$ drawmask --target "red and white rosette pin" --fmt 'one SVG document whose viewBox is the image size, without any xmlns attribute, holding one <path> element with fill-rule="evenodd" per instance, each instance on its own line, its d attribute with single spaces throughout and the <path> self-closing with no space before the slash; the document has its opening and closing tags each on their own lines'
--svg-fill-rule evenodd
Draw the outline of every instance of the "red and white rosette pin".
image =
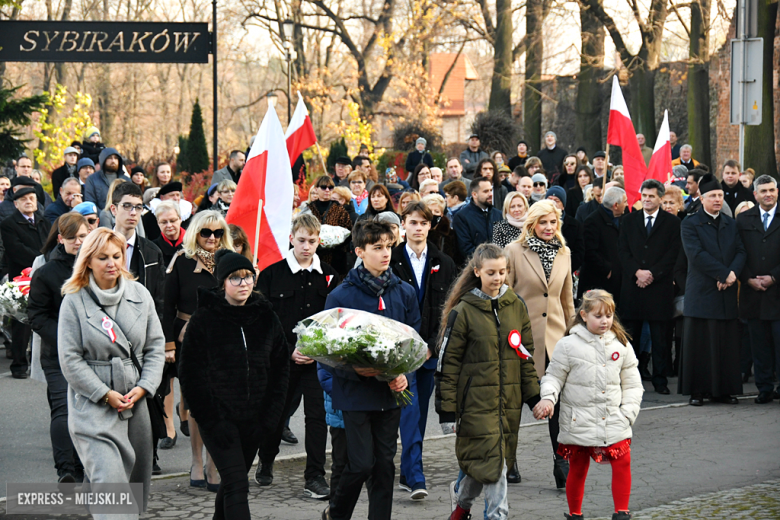
<svg viewBox="0 0 780 520">
<path fill-rule="evenodd" d="M 530 354 L 521 343 L 521 337 L 520 333 L 516 330 L 512 330 L 509 334 L 508 338 L 509 346 L 515 350 L 518 356 L 525 360 L 530 358 L 532 356 Z"/>
<path fill-rule="evenodd" d="M 334 277 L 334 275 L 326 275 L 326 279 L 327 287 L 329 287 Z"/>
<path fill-rule="evenodd" d="M 117 339 L 116 333 L 114 331 L 114 325 L 112 321 L 107 316 L 102 319 L 102 327 L 107 333 L 112 342 L 115 343 Z"/>
<path fill-rule="evenodd" d="M 611 358 L 613 361 L 617 361 L 620 357 L 620 356 L 619 352 L 615 351 L 611 356 Z"/>
</svg>

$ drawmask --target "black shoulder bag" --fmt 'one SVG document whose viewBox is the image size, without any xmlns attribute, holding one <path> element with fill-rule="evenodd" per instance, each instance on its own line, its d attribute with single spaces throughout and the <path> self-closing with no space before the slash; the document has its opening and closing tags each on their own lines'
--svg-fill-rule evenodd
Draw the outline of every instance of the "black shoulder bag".
<svg viewBox="0 0 780 520">
<path fill-rule="evenodd" d="M 167 437 L 167 428 L 164 420 L 167 416 L 164 411 L 164 398 L 161 394 L 158 387 L 153 395 L 147 392 L 146 398 L 152 430 L 153 440 L 154 441 Z M 142 373 L 142 368 L 131 346 L 129 353 L 125 352 L 131 360 L 138 372 L 140 377 Z M 89 288 L 85 288 L 87 292 L 101 311 L 110 319 L 110 317 L 101 304 L 93 292 Z M 119 328 L 118 324 L 115 319 L 111 321 Z M 123 351 L 124 347 L 118 345 Z"/>
</svg>

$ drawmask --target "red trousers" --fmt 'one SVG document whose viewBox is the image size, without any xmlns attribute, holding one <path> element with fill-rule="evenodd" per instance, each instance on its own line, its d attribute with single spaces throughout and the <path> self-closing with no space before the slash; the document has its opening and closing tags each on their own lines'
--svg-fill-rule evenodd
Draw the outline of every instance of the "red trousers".
<svg viewBox="0 0 780 520">
<path fill-rule="evenodd" d="M 566 484 L 566 493 L 569 509 L 571 515 L 582 514 L 581 510 L 584 493 L 584 487 L 590 463 L 590 454 L 584 451 L 572 454 L 569 460 L 570 466 Z M 629 503 L 631 487 L 630 452 L 615 460 L 609 460 L 612 467 L 612 490 L 615 512 L 629 511 Z"/>
</svg>

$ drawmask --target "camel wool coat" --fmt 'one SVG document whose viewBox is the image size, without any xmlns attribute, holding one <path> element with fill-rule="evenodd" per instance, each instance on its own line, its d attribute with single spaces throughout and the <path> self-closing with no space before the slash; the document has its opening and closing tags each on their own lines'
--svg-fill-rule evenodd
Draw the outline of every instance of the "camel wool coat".
<svg viewBox="0 0 780 520">
<path fill-rule="evenodd" d="M 535 348 L 534 357 L 536 371 L 540 376 L 544 374 L 546 363 L 545 354 L 551 359 L 556 344 L 565 334 L 568 322 L 575 316 L 573 297 L 571 266 L 571 253 L 568 247 L 561 248 L 554 260 L 549 282 L 546 278 L 539 255 L 528 247 L 524 239 L 509 244 L 505 249 L 508 257 L 508 273 L 506 283 L 525 301 L 531 321 Z"/>
</svg>

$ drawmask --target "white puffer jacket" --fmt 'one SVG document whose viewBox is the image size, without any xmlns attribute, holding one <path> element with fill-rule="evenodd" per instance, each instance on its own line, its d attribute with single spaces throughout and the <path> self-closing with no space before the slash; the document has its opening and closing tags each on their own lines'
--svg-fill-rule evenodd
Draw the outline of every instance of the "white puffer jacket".
<svg viewBox="0 0 780 520">
<path fill-rule="evenodd" d="M 542 380 L 540 397 L 555 402 L 561 398 L 559 443 L 582 446 L 605 447 L 633 436 L 631 427 L 637 418 L 644 390 L 638 368 L 638 362 L 631 345 L 622 345 L 611 330 L 602 336 L 591 334 L 584 325 L 578 324 L 572 329 L 570 334 L 559 341 Z"/>
</svg>

